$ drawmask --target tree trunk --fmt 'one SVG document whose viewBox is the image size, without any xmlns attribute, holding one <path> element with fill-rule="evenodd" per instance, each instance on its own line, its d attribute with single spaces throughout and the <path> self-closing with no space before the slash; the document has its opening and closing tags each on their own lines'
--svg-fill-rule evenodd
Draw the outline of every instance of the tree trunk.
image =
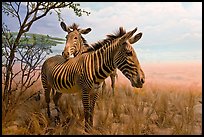
<svg viewBox="0 0 204 137">
<path fill-rule="evenodd" d="M 8 65 L 6 69 L 6 77 L 4 91 L 3 99 L 6 103 L 6 107 L 5 111 L 7 112 L 10 102 L 11 90 L 10 91 L 11 87 L 9 87 L 9 86 L 13 85 L 9 83 L 12 82 L 11 77 L 12 79 L 11 73 L 12 75 L 12 67 L 13 67 L 12 65 L 14 61 L 16 49 L 17 48 L 21 37 L 23 33 L 23 31 L 22 26 L 13 45 L 11 48 L 9 59 Z"/>
</svg>

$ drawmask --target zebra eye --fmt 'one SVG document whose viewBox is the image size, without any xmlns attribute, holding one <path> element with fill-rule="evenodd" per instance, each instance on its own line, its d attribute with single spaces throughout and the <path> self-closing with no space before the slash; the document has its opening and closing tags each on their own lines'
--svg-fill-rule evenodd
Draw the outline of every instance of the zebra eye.
<svg viewBox="0 0 204 137">
<path fill-rule="evenodd" d="M 132 56 L 133 55 L 132 51 L 128 51 L 126 52 L 127 56 Z"/>
</svg>

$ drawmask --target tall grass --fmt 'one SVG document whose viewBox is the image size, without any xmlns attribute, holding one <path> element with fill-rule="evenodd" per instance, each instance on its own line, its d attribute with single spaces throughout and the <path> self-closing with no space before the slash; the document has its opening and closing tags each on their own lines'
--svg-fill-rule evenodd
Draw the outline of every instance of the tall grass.
<svg viewBox="0 0 204 137">
<path fill-rule="evenodd" d="M 202 95 L 201 88 L 195 86 L 185 87 L 170 86 L 162 87 L 155 83 L 146 83 L 142 89 L 134 89 L 125 85 L 116 86 L 116 93 L 114 97 L 109 86 L 104 93 L 99 95 L 98 99 L 95 106 L 94 121 L 94 126 L 92 130 L 89 134 L 100 134 L 105 135 L 109 134 L 114 135 L 134 134 L 141 135 L 148 134 L 146 135 L 157 134 L 168 134 L 172 135 L 177 134 L 202 134 L 202 128 L 201 120 L 202 122 L 201 101 Z M 9 109 L 9 111 L 5 116 L 4 103 L 2 101 L 2 120 L 3 134 L 17 134 L 52 135 L 86 134 L 88 134 L 84 130 L 84 122 L 83 107 L 80 95 L 63 94 L 59 101 L 60 113 L 60 121 L 56 124 L 55 118 L 56 114 L 53 102 L 51 102 L 51 112 L 52 116 L 49 120 L 46 113 L 46 105 L 44 99 L 44 94 L 40 95 L 40 100 L 36 100 L 35 98 L 29 98 L 34 92 L 42 90 L 40 85 L 35 85 L 21 97 L 21 99 Z M 15 94 L 13 98 L 15 99 Z"/>
</svg>

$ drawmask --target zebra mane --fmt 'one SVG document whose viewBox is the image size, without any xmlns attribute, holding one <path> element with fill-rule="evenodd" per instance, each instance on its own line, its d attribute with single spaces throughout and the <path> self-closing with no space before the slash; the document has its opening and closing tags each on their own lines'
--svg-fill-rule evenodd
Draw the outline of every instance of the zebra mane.
<svg viewBox="0 0 204 137">
<path fill-rule="evenodd" d="M 86 52 L 94 51 L 93 50 L 94 48 L 95 51 L 103 47 L 104 44 L 111 40 L 117 39 L 118 38 L 124 35 L 125 33 L 126 35 L 126 30 L 122 27 L 120 27 L 119 30 L 120 31 L 118 31 L 113 34 L 108 34 L 106 39 L 105 39 L 101 41 L 99 41 L 93 44 L 90 45 L 93 47 L 88 48 Z"/>
<path fill-rule="evenodd" d="M 119 38 L 120 37 L 124 35 L 125 33 L 126 35 L 126 30 L 122 27 L 121 27 L 118 29 L 120 30 L 115 33 L 116 34 L 111 34 L 107 35 L 108 38 L 112 40 L 113 39 Z"/>
<path fill-rule="evenodd" d="M 68 27 L 74 30 L 80 30 L 79 27 L 79 25 L 75 23 L 74 23 Z"/>
</svg>

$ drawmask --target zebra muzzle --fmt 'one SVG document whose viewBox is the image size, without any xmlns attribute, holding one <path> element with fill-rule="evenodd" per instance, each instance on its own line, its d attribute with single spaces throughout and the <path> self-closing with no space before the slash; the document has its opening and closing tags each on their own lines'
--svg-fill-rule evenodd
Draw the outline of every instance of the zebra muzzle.
<svg viewBox="0 0 204 137">
<path fill-rule="evenodd" d="M 130 81 L 133 87 L 140 88 L 142 88 L 145 81 L 145 79 L 140 77 L 141 76 L 136 76 L 138 77 L 132 77 L 131 76 Z"/>
</svg>

